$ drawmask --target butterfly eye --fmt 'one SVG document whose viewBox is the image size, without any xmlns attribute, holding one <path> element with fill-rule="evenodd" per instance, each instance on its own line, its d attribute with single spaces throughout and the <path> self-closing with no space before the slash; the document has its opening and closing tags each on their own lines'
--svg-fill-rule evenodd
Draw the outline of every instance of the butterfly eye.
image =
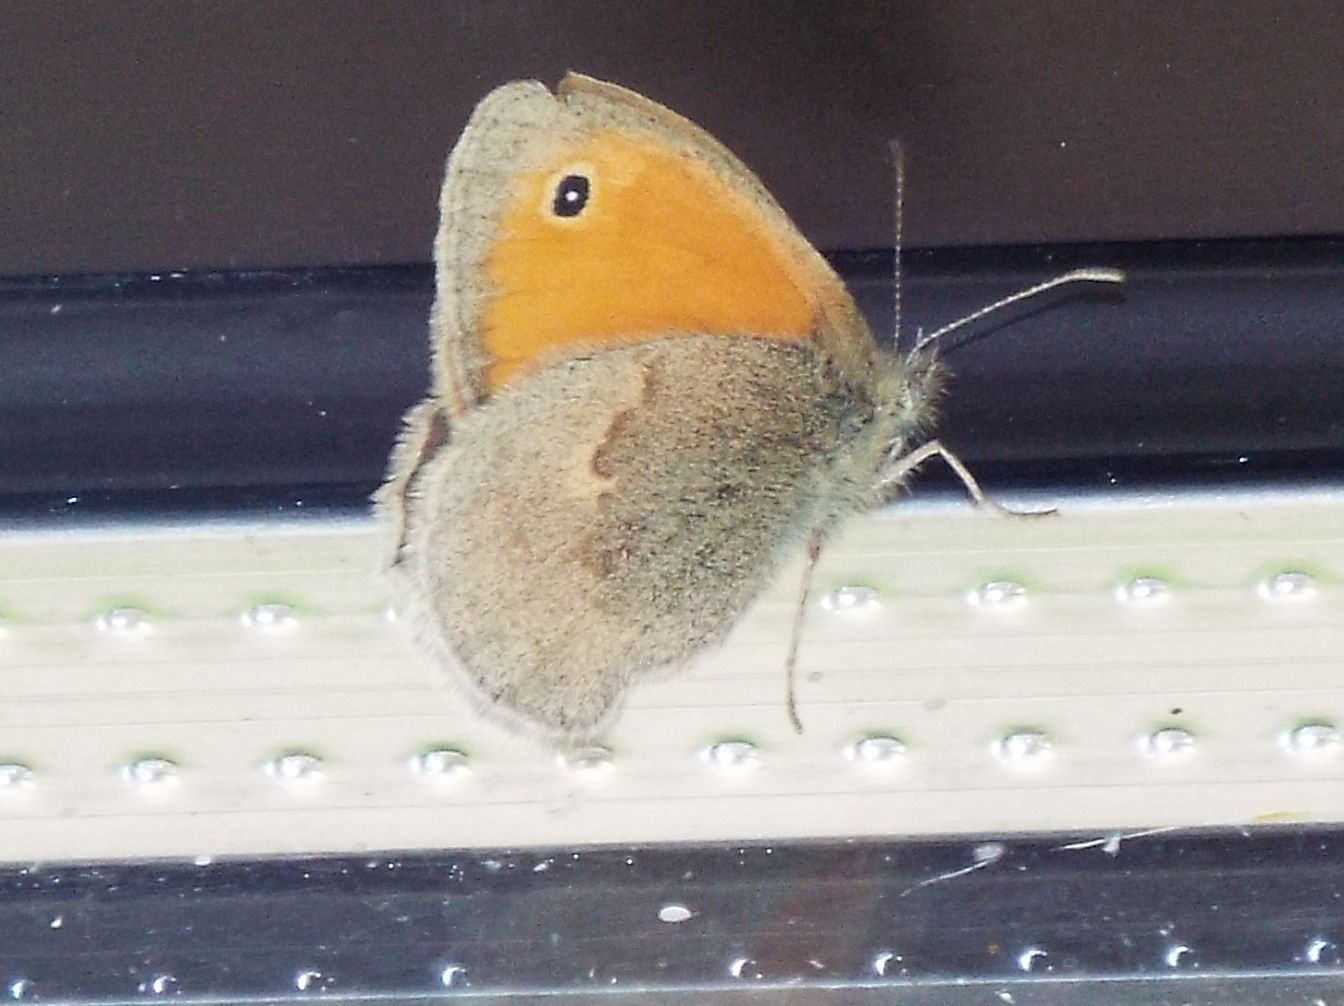
<svg viewBox="0 0 1344 1006">
<path fill-rule="evenodd" d="M 552 211 L 555 216 L 563 218 L 573 218 L 582 213 L 589 199 L 591 184 L 589 178 L 581 174 L 568 174 L 561 178 L 556 185 L 552 205 Z"/>
</svg>

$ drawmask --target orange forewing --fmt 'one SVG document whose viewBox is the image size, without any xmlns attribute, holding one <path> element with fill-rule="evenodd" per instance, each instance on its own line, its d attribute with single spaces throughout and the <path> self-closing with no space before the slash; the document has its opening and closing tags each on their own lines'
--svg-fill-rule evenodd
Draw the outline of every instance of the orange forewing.
<svg viewBox="0 0 1344 1006">
<path fill-rule="evenodd" d="M 798 237 L 691 156 L 658 144 L 654 138 L 612 130 L 589 132 L 535 170 L 518 175 L 514 196 L 499 222 L 499 238 L 487 254 L 485 266 L 490 291 L 478 333 L 489 360 L 485 381 L 492 392 L 539 362 L 577 351 L 618 346 L 669 335 L 707 333 L 801 341 L 811 337 L 834 292 L 833 281 Z M 592 190 L 586 211 L 573 219 L 557 218 L 551 211 L 553 189 L 559 178 L 577 169 L 591 178 Z"/>
</svg>

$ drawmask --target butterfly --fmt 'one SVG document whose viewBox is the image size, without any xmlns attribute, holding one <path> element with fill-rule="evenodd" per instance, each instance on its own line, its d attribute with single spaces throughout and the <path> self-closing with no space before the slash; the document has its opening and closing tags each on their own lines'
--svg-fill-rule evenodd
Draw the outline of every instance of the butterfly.
<svg viewBox="0 0 1344 1006">
<path fill-rule="evenodd" d="M 430 319 L 433 387 L 408 414 L 377 501 L 394 532 L 390 571 L 399 601 L 423 645 L 487 712 L 559 740 L 590 738 L 605 728 L 634 681 L 680 664 L 723 637 L 784 562 L 807 543 L 813 552 L 844 519 L 890 502 L 915 467 L 940 454 L 962 470 L 937 440 L 928 440 L 945 374 L 933 351 L 899 354 L 878 344 L 843 283 L 746 166 L 708 133 L 665 107 L 620 86 L 569 73 L 554 91 L 533 80 L 502 85 L 479 102 L 448 160 L 435 245 L 436 297 Z"/>
</svg>

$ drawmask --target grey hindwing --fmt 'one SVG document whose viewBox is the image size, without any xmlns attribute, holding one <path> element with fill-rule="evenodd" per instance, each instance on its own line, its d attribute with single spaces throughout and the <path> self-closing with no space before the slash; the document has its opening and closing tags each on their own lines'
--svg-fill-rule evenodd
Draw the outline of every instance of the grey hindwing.
<svg viewBox="0 0 1344 1006">
<path fill-rule="evenodd" d="M 487 703 L 563 736 L 593 731 L 613 710 L 634 675 L 681 661 L 723 635 L 794 547 L 812 531 L 860 505 L 858 483 L 846 469 L 840 437 L 847 405 L 828 385 L 823 365 L 809 348 L 765 340 L 706 336 L 671 339 L 555 363 L 468 413 L 455 428 L 453 439 L 420 477 L 407 539 L 431 632 Z"/>
</svg>

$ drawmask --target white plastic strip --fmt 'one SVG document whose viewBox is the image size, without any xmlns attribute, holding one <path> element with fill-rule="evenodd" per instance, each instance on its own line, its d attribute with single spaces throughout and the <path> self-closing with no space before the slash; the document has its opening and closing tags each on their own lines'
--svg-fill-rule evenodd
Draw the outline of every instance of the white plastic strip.
<svg viewBox="0 0 1344 1006">
<path fill-rule="evenodd" d="M 287 521 L 66 530 L 8 528 L 0 542 L 0 859 L 212 856 L 323 851 L 1095 829 L 1099 838 L 1154 827 L 1344 820 L 1344 495 L 1318 492 L 1066 500 L 1056 518 L 1012 521 L 956 505 L 907 505 L 856 523 L 825 551 L 802 644 L 799 689 L 804 735 L 792 732 L 783 704 L 782 668 L 800 564 L 788 570 L 722 647 L 684 674 L 638 687 L 605 747 L 558 758 L 554 750 L 481 721 L 403 636 L 376 571 L 382 538 L 371 521 Z"/>
</svg>

